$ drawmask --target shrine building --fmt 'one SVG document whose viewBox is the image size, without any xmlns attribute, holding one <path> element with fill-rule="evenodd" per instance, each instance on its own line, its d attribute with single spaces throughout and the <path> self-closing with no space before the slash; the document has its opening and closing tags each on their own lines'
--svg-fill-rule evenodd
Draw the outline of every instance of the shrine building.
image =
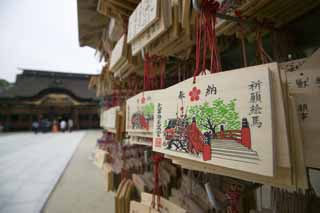
<svg viewBox="0 0 320 213">
<path fill-rule="evenodd" d="M 73 73 L 66 73 L 47 71 L 43 71 L 23 69 L 23 73 L 16 75 L 16 82 L 5 91 L 0 92 L 0 122 L 10 131 L 30 130 L 33 121 L 41 119 L 45 119 L 51 122 L 55 120 L 58 121 L 62 119 L 66 120 L 70 118 L 74 121 L 74 125 L 75 129 L 90 129 L 99 127 L 99 99 L 96 98 L 95 91 L 87 88 L 92 75 Z"/>
</svg>

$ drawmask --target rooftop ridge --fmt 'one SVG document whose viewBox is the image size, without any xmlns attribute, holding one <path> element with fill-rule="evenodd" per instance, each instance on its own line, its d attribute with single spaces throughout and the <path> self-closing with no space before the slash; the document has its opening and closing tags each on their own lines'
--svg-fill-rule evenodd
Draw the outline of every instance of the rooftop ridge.
<svg viewBox="0 0 320 213">
<path fill-rule="evenodd" d="M 26 69 L 22 69 L 23 72 L 20 74 L 18 75 L 38 76 L 45 76 L 52 77 L 50 76 L 63 77 L 78 77 L 89 78 L 93 76 L 95 76 L 98 74 L 80 73 L 68 72 L 58 71 L 40 70 Z"/>
</svg>

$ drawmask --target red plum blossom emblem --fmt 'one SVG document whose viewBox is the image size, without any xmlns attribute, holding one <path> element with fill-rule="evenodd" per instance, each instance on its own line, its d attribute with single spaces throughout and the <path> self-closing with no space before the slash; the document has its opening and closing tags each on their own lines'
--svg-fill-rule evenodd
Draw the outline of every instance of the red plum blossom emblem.
<svg viewBox="0 0 320 213">
<path fill-rule="evenodd" d="M 144 96 L 141 98 L 141 103 L 144 104 L 146 100 Z"/>
<path fill-rule="evenodd" d="M 194 88 L 189 92 L 190 99 L 192 102 L 195 101 L 199 101 L 200 97 L 199 96 L 201 92 L 201 90 L 196 87 L 192 87 Z"/>
</svg>

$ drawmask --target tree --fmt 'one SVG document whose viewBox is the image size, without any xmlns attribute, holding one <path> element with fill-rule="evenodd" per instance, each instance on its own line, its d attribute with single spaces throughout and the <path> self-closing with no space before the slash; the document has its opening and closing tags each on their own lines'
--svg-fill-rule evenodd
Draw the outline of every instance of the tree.
<svg viewBox="0 0 320 213">
<path fill-rule="evenodd" d="M 10 86 L 10 83 L 7 81 L 3 79 L 0 79 L 0 91 L 2 91 L 6 89 Z"/>
<path fill-rule="evenodd" d="M 142 111 L 144 116 L 147 118 L 151 118 L 153 117 L 154 109 L 154 104 L 152 103 L 148 103 L 150 104 L 146 104 L 143 108 Z"/>
<path fill-rule="evenodd" d="M 236 111 L 235 106 L 236 99 L 231 100 L 227 105 L 222 99 L 217 99 L 212 102 L 211 107 L 208 102 L 204 102 L 202 105 L 190 106 L 188 112 L 188 116 L 190 120 L 194 117 L 196 120 L 197 124 L 202 131 L 211 131 L 212 136 L 216 134 L 215 130 L 217 126 L 224 125 L 224 130 L 237 130 L 241 128 L 241 123 L 239 115 Z"/>
</svg>

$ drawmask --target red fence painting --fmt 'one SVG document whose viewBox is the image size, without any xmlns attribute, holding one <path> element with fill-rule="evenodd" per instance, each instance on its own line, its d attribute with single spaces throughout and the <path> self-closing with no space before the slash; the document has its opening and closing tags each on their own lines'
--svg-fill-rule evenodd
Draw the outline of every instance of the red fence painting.
<svg viewBox="0 0 320 213">
<path fill-rule="evenodd" d="M 217 139 L 226 140 L 233 140 L 243 145 L 249 149 L 251 149 L 251 136 L 250 129 L 246 120 L 243 120 L 242 125 L 242 129 L 240 130 L 223 130 L 223 127 L 222 127 L 220 132 L 216 133 L 217 137 Z"/>
</svg>

